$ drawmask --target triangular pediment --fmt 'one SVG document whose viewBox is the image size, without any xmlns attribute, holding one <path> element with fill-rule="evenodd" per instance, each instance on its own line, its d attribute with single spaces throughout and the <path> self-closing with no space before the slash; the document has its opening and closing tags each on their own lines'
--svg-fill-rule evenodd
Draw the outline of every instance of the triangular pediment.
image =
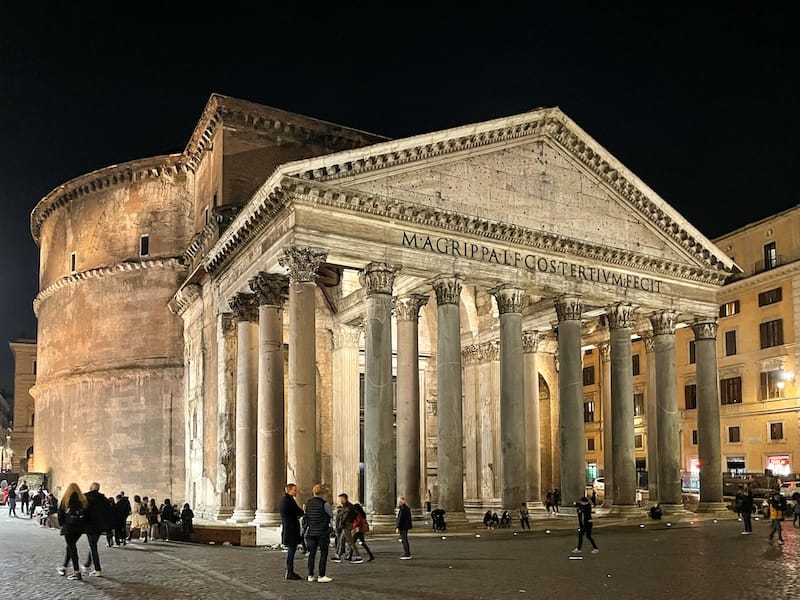
<svg viewBox="0 0 800 600">
<path fill-rule="evenodd" d="M 491 237 L 526 238 L 526 243 L 574 252 L 616 264 L 649 264 L 648 268 L 670 271 L 679 276 L 719 282 L 740 269 L 730 259 L 659 196 L 557 108 L 552 108 L 375 145 L 282 165 L 254 197 L 250 213 L 254 217 L 263 212 L 258 207 L 278 189 L 316 187 L 343 198 L 372 196 L 389 211 L 404 213 L 420 209 L 440 216 L 446 213 L 450 222 L 462 221 L 467 229 L 487 231 Z"/>
</svg>

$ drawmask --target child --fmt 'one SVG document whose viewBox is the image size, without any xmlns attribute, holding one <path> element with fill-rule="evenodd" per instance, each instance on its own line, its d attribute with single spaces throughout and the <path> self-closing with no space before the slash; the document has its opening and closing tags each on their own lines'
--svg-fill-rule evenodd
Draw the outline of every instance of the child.
<svg viewBox="0 0 800 600">
<path fill-rule="evenodd" d="M 192 521 L 194 517 L 194 514 L 190 507 L 189 503 L 185 503 L 182 510 L 180 514 L 180 518 L 182 526 L 182 533 L 185 535 L 191 534 L 193 531 Z"/>
</svg>

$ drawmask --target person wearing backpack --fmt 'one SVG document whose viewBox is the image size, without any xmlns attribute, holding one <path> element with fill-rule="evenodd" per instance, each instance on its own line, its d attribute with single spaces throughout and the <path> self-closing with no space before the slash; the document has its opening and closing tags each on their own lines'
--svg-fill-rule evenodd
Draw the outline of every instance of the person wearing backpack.
<svg viewBox="0 0 800 600">
<path fill-rule="evenodd" d="M 373 561 L 375 557 L 366 543 L 365 535 L 369 530 L 369 524 L 367 520 L 367 516 L 363 508 L 358 502 L 353 505 L 358 514 L 354 520 L 352 530 L 354 542 L 357 544 L 359 541 L 368 554 L 368 562 Z"/>
<path fill-rule="evenodd" d="M 111 529 L 112 513 L 112 508 L 107 497 L 100 492 L 100 484 L 94 481 L 85 495 L 87 503 L 85 531 L 90 551 L 82 569 L 92 576 L 102 577 L 102 572 L 97 544 L 102 533 Z M 94 569 L 88 571 L 92 565 Z"/>
<path fill-rule="evenodd" d="M 86 524 L 86 511 L 88 503 L 78 484 L 73 482 L 69 484 L 59 504 L 58 511 L 58 521 L 61 528 L 61 534 L 64 535 L 66 546 L 66 553 L 63 565 L 57 569 L 59 575 L 65 576 L 68 563 L 72 561 L 73 571 L 66 579 L 73 580 L 82 580 L 77 549 L 77 541 L 84 532 Z"/>
</svg>

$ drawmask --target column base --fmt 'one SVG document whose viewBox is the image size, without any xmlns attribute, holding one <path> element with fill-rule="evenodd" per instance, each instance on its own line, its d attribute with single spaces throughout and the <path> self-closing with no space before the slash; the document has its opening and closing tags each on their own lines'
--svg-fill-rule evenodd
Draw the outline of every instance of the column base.
<svg viewBox="0 0 800 600">
<path fill-rule="evenodd" d="M 219 507 L 212 510 L 209 517 L 211 520 L 222 521 L 226 521 L 232 516 L 233 512 L 233 507 Z"/>
<path fill-rule="evenodd" d="M 618 517 L 625 518 L 646 516 L 647 512 L 647 508 L 634 505 L 612 505 L 608 509 L 606 516 L 613 517 Z"/>
<path fill-rule="evenodd" d="M 527 504 L 529 511 L 534 510 L 534 511 L 545 510 L 544 502 L 540 501 L 528 501 Z"/>
<path fill-rule="evenodd" d="M 700 501 L 695 512 L 709 515 L 730 516 L 734 514 L 729 509 L 725 502 L 718 502 Z"/>
<path fill-rule="evenodd" d="M 260 527 L 273 527 L 281 525 L 280 513 L 261 511 L 257 510 L 251 524 Z"/>
<path fill-rule="evenodd" d="M 368 515 L 368 521 L 371 533 L 379 534 L 394 533 L 396 528 L 396 514 L 378 514 L 376 513 Z"/>
<path fill-rule="evenodd" d="M 251 523 L 254 519 L 255 515 L 255 511 L 253 509 L 235 508 L 231 516 L 226 520 L 230 523 L 241 524 Z"/>
<path fill-rule="evenodd" d="M 672 520 L 677 520 L 679 521 L 695 519 L 695 514 L 691 511 L 687 510 L 682 503 L 673 503 L 671 504 L 661 504 L 662 514 L 662 520 L 665 520 L 667 517 Z"/>
</svg>

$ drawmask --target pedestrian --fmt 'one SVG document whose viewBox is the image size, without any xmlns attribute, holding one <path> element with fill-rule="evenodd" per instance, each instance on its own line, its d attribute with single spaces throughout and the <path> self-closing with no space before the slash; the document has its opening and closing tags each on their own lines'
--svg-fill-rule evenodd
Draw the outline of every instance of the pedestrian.
<svg viewBox="0 0 800 600">
<path fill-rule="evenodd" d="M 17 495 L 15 484 L 12 483 L 7 489 L 8 494 L 7 501 L 9 509 L 9 516 L 17 517 L 16 509 Z"/>
<path fill-rule="evenodd" d="M 31 499 L 31 506 L 29 512 L 29 519 L 32 519 L 37 511 L 37 507 L 39 509 L 39 513 L 41 514 L 45 497 L 44 492 L 40 486 L 37 491 L 33 495 Z"/>
<path fill-rule="evenodd" d="M 428 514 L 429 513 L 431 512 L 432 504 L 432 496 L 431 491 L 429 488 L 426 492 L 425 497 L 425 510 Z"/>
<path fill-rule="evenodd" d="M 545 505 L 548 515 L 550 517 L 553 505 L 553 489 L 548 489 L 546 493 L 545 500 Z"/>
<path fill-rule="evenodd" d="M 785 501 L 783 500 L 778 492 L 774 491 L 770 494 L 769 503 L 771 526 L 769 537 L 770 542 L 776 533 L 778 534 L 778 544 L 783 545 L 784 541 L 782 535 L 782 530 L 781 521 L 783 521 L 783 505 Z"/>
<path fill-rule="evenodd" d="M 641 489 L 636 489 L 635 495 L 635 499 L 637 507 L 642 507 L 643 497 Z"/>
<path fill-rule="evenodd" d="M 159 532 L 159 520 L 160 514 L 159 507 L 156 505 L 155 498 L 150 498 L 147 508 L 147 515 L 149 527 L 149 538 L 153 540 L 157 539 Z"/>
<path fill-rule="evenodd" d="M 345 553 L 345 539 L 343 531 L 343 527 L 345 508 L 340 502 L 335 508 L 333 526 L 335 539 L 334 544 L 334 554 L 332 558 L 332 562 L 340 563 Z"/>
<path fill-rule="evenodd" d="M 529 512 L 526 503 L 522 501 L 519 511 L 519 516 L 521 529 L 524 530 L 527 528 L 529 531 L 531 528 L 529 520 Z"/>
<path fill-rule="evenodd" d="M 407 560 L 412 559 L 408 537 L 409 530 L 412 528 L 412 517 L 410 508 L 407 505 L 404 497 L 398 497 L 397 502 L 398 509 L 396 519 L 396 531 L 399 533 L 403 547 L 403 553 L 400 560 Z"/>
<path fill-rule="evenodd" d="M 147 506 L 139 495 L 134 495 L 133 500 L 131 516 L 131 525 L 128 539 L 132 539 L 135 529 L 138 533 L 139 538 L 146 544 L 149 530 L 149 522 L 147 516 Z"/>
<path fill-rule="evenodd" d="M 114 543 L 117 547 L 122 546 L 127 544 L 127 517 L 130 511 L 123 500 L 124 496 L 122 491 L 115 496 L 115 501 L 112 512 L 112 527 L 114 534 Z"/>
<path fill-rule="evenodd" d="M 561 494 L 559 488 L 554 488 L 553 493 L 553 509 L 554 513 L 559 513 L 559 509 L 561 498 Z"/>
<path fill-rule="evenodd" d="M 362 546 L 366 551 L 369 557 L 368 561 L 373 561 L 375 557 L 367 544 L 365 534 L 370 531 L 366 513 L 361 504 L 355 502 L 354 507 L 358 514 L 354 522 L 353 533 L 353 537 L 356 544 L 360 541 Z"/>
<path fill-rule="evenodd" d="M 182 534 L 187 537 L 193 532 L 193 524 L 194 514 L 191 508 L 189 503 L 185 503 L 181 511 L 180 516 L 182 530 Z"/>
<path fill-rule="evenodd" d="M 169 542 L 170 528 L 175 526 L 175 523 L 177 519 L 175 512 L 175 508 L 172 504 L 170 498 L 166 498 L 160 508 L 160 518 L 161 536 L 164 541 Z"/>
<path fill-rule="evenodd" d="M 596 507 L 597 501 L 597 495 L 595 490 L 593 488 L 590 496 L 591 502 L 593 507 Z"/>
<path fill-rule="evenodd" d="M 743 490 L 744 486 L 742 484 L 738 485 L 738 486 L 734 501 L 734 507 L 737 517 L 741 518 L 741 514 L 742 510 L 741 509 Z"/>
<path fill-rule="evenodd" d="M 280 515 L 282 528 L 281 542 L 287 549 L 285 579 L 290 580 L 300 580 L 303 578 L 294 570 L 294 562 L 297 546 L 301 541 L 301 537 L 300 518 L 304 515 L 304 511 L 298 505 L 296 501 L 297 487 L 295 483 L 290 483 L 285 486 L 285 495 L 279 500 L 278 507 L 278 511 Z"/>
<path fill-rule="evenodd" d="M 744 529 L 740 534 L 747 535 L 752 533 L 752 523 L 751 519 L 753 510 L 754 501 L 752 493 L 748 486 L 743 486 L 740 505 L 740 512 L 744 527 Z"/>
<path fill-rule="evenodd" d="M 331 582 L 332 578 L 326 575 L 327 558 L 330 539 L 330 531 L 333 514 L 331 505 L 322 497 L 323 489 L 321 484 L 315 484 L 312 490 L 313 497 L 308 500 L 306 512 L 308 525 L 307 545 L 308 553 L 308 582 L 315 581 L 315 568 L 317 549 L 320 553 L 316 581 L 322 583 Z"/>
<path fill-rule="evenodd" d="M 794 502 L 794 505 L 792 513 L 793 515 L 793 526 L 796 527 L 800 526 L 800 498 L 793 498 Z"/>
<path fill-rule="evenodd" d="M 18 493 L 21 509 L 22 514 L 26 514 L 30 512 L 29 503 L 29 487 L 23 479 L 17 491 Z"/>
<path fill-rule="evenodd" d="M 77 549 L 77 541 L 84 532 L 85 526 L 85 513 L 88 503 L 78 484 L 73 482 L 69 484 L 58 506 L 58 520 L 66 545 L 66 552 L 63 566 L 56 569 L 61 576 L 66 576 L 66 568 L 71 560 L 74 570 L 66 579 L 73 580 L 82 580 Z"/>
<path fill-rule="evenodd" d="M 573 553 L 581 553 L 584 535 L 589 540 L 593 548 L 592 553 L 598 553 L 599 550 L 592 536 L 592 505 L 584 494 L 575 505 L 577 510 L 578 522 L 579 526 L 578 531 L 578 543 L 577 548 L 573 549 Z"/>
<path fill-rule="evenodd" d="M 111 529 L 112 511 L 108 498 L 100 492 L 100 484 L 94 481 L 85 495 L 87 501 L 85 531 L 89 546 L 89 553 L 82 569 L 91 576 L 102 577 L 102 571 L 97 544 L 101 534 Z M 89 566 L 93 567 L 90 572 Z"/>
<path fill-rule="evenodd" d="M 110 517 L 109 523 L 106 529 L 106 539 L 107 541 L 106 548 L 113 548 L 115 539 L 115 507 L 116 503 L 114 497 L 107 497 L 108 505 L 109 503 L 108 513 Z"/>
<path fill-rule="evenodd" d="M 358 513 L 353 504 L 349 502 L 348 494 L 342 493 L 337 497 L 342 508 L 342 534 L 346 544 L 350 551 L 351 562 L 358 563 L 363 562 L 363 558 L 360 553 L 353 537 L 352 530 Z M 341 553 L 338 557 L 341 558 Z"/>
</svg>

